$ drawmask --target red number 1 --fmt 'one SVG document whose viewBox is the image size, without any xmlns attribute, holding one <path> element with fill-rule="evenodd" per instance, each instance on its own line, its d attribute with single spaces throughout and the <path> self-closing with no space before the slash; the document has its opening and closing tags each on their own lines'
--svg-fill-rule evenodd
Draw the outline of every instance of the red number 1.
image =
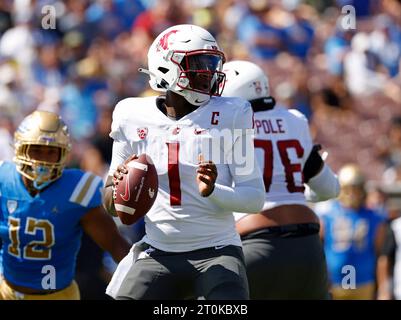
<svg viewBox="0 0 401 320">
<path fill-rule="evenodd" d="M 180 186 L 179 163 L 179 142 L 167 142 L 168 150 L 168 174 L 170 190 L 170 206 L 177 206 L 181 205 L 181 190 Z"/>
</svg>

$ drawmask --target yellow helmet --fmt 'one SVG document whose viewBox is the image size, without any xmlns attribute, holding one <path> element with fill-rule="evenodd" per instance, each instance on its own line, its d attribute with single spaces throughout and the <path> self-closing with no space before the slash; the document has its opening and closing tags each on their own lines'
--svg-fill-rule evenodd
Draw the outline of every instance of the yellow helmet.
<svg viewBox="0 0 401 320">
<path fill-rule="evenodd" d="M 61 117 L 54 113 L 45 111 L 35 111 L 24 119 L 17 129 L 14 135 L 15 156 L 14 161 L 17 165 L 17 171 L 27 178 L 33 181 L 36 188 L 40 189 L 60 177 L 65 166 L 67 156 L 71 148 L 70 138 L 68 129 Z M 39 145 L 59 148 L 60 154 L 58 161 L 54 162 L 32 159 L 29 155 L 29 150 L 31 145 Z"/>
<path fill-rule="evenodd" d="M 338 175 L 339 182 L 341 187 L 341 191 L 339 197 L 340 201 L 344 206 L 357 209 L 363 206 L 365 199 L 366 193 L 365 188 L 365 184 L 366 180 L 364 175 L 361 169 L 357 165 L 353 164 L 347 164 L 340 169 Z"/>
<path fill-rule="evenodd" d="M 339 182 L 341 186 L 364 186 L 365 184 L 365 177 L 363 173 L 359 167 L 355 164 L 347 164 L 341 168 L 338 174 L 338 176 Z"/>
</svg>

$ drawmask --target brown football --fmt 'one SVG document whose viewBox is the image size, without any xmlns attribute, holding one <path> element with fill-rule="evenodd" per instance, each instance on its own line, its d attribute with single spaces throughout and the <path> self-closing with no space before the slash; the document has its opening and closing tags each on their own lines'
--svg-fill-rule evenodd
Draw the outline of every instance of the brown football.
<svg viewBox="0 0 401 320">
<path fill-rule="evenodd" d="M 114 204 L 117 214 L 124 225 L 125 224 L 130 225 L 136 222 L 148 212 L 154 203 L 158 192 L 158 177 L 156 169 L 151 158 L 145 154 L 140 154 L 137 159 L 132 160 L 126 164 L 128 172 L 118 184 L 116 190 L 116 197 L 114 201 Z"/>
</svg>

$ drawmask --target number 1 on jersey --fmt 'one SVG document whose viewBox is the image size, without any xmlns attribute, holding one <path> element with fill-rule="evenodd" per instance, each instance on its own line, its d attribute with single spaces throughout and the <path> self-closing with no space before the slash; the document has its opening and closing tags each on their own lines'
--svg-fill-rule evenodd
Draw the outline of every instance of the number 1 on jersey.
<svg viewBox="0 0 401 320">
<path fill-rule="evenodd" d="M 181 205 L 181 190 L 180 186 L 179 163 L 179 142 L 167 142 L 168 150 L 168 175 L 170 190 L 170 206 L 177 206 Z"/>
</svg>

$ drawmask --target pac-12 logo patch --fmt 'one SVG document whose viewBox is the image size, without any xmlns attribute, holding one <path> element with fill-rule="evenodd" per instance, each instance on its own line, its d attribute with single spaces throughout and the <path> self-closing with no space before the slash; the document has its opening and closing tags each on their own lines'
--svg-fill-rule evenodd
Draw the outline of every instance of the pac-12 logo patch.
<svg viewBox="0 0 401 320">
<path fill-rule="evenodd" d="M 140 139 L 143 140 L 145 139 L 148 133 L 148 128 L 146 127 L 142 127 L 144 128 L 139 128 L 137 129 L 137 133 Z"/>
<path fill-rule="evenodd" d="M 18 202 L 14 200 L 8 200 L 7 203 L 7 208 L 10 215 L 14 213 L 16 210 L 18 206 Z"/>
<path fill-rule="evenodd" d="M 174 135 L 178 135 L 181 130 L 181 127 L 180 129 L 177 125 L 177 127 L 173 129 L 172 134 Z"/>
</svg>

